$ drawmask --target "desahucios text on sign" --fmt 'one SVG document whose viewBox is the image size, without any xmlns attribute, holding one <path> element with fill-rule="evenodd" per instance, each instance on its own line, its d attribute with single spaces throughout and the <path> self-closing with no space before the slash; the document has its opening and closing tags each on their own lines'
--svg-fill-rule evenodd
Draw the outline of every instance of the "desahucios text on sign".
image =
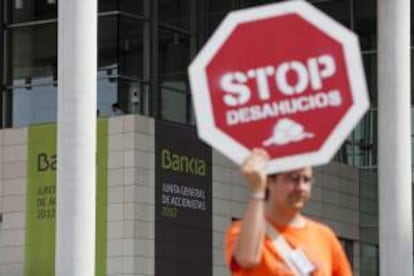
<svg viewBox="0 0 414 276">
<path fill-rule="evenodd" d="M 275 66 L 270 65 L 268 66 L 251 69 L 246 72 L 237 71 L 224 74 L 220 80 L 220 87 L 223 92 L 223 102 L 228 108 L 226 112 L 226 122 L 229 126 L 263 119 L 274 118 L 292 114 L 330 107 L 339 107 L 342 103 L 342 97 L 339 89 L 332 89 L 328 91 L 323 91 L 323 81 L 328 78 L 333 77 L 336 72 L 336 63 L 332 56 L 327 54 L 321 56 L 309 58 L 305 63 L 297 60 L 287 61 Z M 252 93 L 257 93 L 257 97 L 263 103 L 248 105 L 252 97 Z M 280 99 L 274 99 L 278 97 L 272 97 L 271 93 L 280 93 Z M 248 84 L 249 80 L 253 80 L 254 84 L 251 90 Z M 303 93 L 309 89 L 313 89 L 314 93 Z"/>
</svg>

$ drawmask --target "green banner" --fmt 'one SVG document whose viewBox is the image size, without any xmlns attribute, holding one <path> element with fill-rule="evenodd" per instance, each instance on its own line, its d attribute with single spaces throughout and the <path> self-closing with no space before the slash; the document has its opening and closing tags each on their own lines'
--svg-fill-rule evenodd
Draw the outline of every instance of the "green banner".
<svg viewBox="0 0 414 276">
<path fill-rule="evenodd" d="M 55 124 L 40 125 L 29 127 L 28 138 L 27 193 L 26 202 L 26 226 L 25 249 L 25 276 L 53 276 L 55 268 L 55 223 L 56 189 L 56 168 L 57 164 L 56 145 L 56 133 L 57 129 Z M 106 275 L 106 244 L 107 228 L 106 224 L 107 210 L 107 167 L 108 145 L 108 124 L 106 119 L 98 119 L 97 140 L 97 170 L 96 211 L 96 276 L 102 276 Z"/>
</svg>

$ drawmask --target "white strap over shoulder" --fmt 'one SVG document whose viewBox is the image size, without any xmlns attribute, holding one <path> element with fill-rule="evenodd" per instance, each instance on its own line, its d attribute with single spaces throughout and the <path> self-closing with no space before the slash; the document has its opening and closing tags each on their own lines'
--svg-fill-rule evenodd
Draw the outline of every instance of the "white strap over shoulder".
<svg viewBox="0 0 414 276">
<path fill-rule="evenodd" d="M 292 249 L 284 237 L 280 234 L 276 228 L 271 225 L 266 221 L 266 233 L 271 239 L 273 244 L 287 265 L 294 274 L 296 276 L 310 276 L 311 272 L 315 270 L 315 266 L 313 265 L 302 251 L 298 249 Z"/>
<path fill-rule="evenodd" d="M 291 261 L 289 257 L 292 253 L 293 250 L 282 235 L 278 232 L 278 230 L 271 225 L 266 221 L 266 226 L 265 224 L 266 229 L 266 233 L 272 241 L 273 244 L 287 265 L 294 274 L 296 276 L 302 276 Z"/>
</svg>

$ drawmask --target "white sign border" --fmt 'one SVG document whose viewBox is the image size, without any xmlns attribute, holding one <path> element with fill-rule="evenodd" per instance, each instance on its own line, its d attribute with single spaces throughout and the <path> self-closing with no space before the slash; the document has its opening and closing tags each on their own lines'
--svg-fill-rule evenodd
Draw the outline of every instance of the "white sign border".
<svg viewBox="0 0 414 276">
<path fill-rule="evenodd" d="M 343 45 L 346 66 L 352 95 L 355 102 L 335 128 L 320 149 L 313 152 L 274 159 L 269 162 L 267 169 L 268 174 L 309 166 L 321 165 L 329 162 L 332 157 L 369 107 L 367 87 L 363 68 L 358 39 L 355 34 L 308 3 L 300 0 L 286 2 L 267 5 L 236 11 L 229 13 L 191 64 L 188 70 L 193 96 L 193 100 L 196 116 L 198 135 L 203 140 L 238 164 L 242 163 L 249 154 L 250 150 L 216 127 L 212 113 L 212 104 L 210 100 L 207 77 L 206 68 L 209 63 L 234 30 L 239 24 L 293 13 L 300 16 Z"/>
</svg>

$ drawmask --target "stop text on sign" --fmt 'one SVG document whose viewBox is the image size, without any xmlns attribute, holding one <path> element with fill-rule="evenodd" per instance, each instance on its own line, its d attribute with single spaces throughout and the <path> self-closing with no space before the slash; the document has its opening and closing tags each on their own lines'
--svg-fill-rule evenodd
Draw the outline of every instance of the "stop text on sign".
<svg viewBox="0 0 414 276">
<path fill-rule="evenodd" d="M 226 121 L 227 125 L 234 125 L 269 118 L 330 107 L 340 106 L 342 102 L 340 90 L 334 89 L 327 91 L 323 91 L 323 81 L 334 76 L 336 72 L 336 64 L 334 58 L 327 54 L 309 58 L 303 62 L 297 60 L 285 61 L 275 66 L 271 65 L 257 68 L 250 69 L 245 72 L 238 71 L 225 73 L 220 79 L 220 87 L 223 92 L 223 101 L 226 106 L 230 108 L 226 112 Z M 268 101 L 272 98 L 271 91 L 278 91 L 284 99 L 277 101 Z M 257 98 L 263 103 L 250 105 L 248 104 L 255 92 L 257 93 Z M 249 80 L 254 80 L 256 84 L 255 90 L 250 88 L 248 84 Z M 301 95 L 310 88 L 313 93 L 305 95 Z M 272 83 L 276 89 L 271 89 Z"/>
</svg>

